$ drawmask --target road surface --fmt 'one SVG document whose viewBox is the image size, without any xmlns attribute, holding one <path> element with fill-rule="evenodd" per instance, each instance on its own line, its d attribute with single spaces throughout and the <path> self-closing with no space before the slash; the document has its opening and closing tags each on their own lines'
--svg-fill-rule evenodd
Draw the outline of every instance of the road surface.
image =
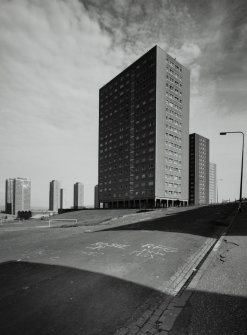
<svg viewBox="0 0 247 335">
<path fill-rule="evenodd" d="M 152 219 L 152 213 L 149 220 L 130 224 L 126 223 L 120 226 L 116 222 L 112 225 L 99 226 L 91 230 L 84 227 L 20 229 L 9 230 L 4 226 L 0 232 L 0 331 L 1 335 L 22 334 L 90 334 L 112 334 L 129 320 L 137 318 L 145 309 L 148 301 L 152 301 L 161 296 L 166 296 L 166 286 L 170 279 L 206 242 L 210 238 L 223 226 L 224 220 L 235 208 L 233 204 L 186 210 L 175 209 L 163 211 L 164 218 Z"/>
</svg>

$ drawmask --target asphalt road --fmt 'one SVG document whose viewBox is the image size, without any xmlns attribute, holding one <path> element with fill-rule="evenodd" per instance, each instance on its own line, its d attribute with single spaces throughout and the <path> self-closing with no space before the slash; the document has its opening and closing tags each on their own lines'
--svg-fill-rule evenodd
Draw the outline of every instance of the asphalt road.
<svg viewBox="0 0 247 335">
<path fill-rule="evenodd" d="M 164 211 L 164 217 L 130 224 L 126 223 L 119 227 L 117 223 L 108 227 L 93 229 L 87 234 L 84 227 L 67 228 L 12 230 L 0 230 L 0 317 L 0 331 L 1 335 L 22 334 L 112 334 L 128 320 L 139 316 L 145 308 L 145 303 L 148 299 L 152 300 L 161 295 L 165 295 L 166 283 L 176 272 L 217 230 L 221 229 L 224 222 L 224 218 L 230 214 L 236 206 L 232 204 L 208 207 L 183 212 L 180 210 Z"/>
</svg>

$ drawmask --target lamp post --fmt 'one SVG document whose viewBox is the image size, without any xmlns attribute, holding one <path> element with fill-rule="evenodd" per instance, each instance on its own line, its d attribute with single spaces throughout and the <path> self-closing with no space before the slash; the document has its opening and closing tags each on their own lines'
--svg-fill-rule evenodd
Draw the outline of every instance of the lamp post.
<svg viewBox="0 0 247 335">
<path fill-rule="evenodd" d="M 242 134 L 243 138 L 242 147 L 242 153 L 241 170 L 240 185 L 240 189 L 239 204 L 239 209 L 237 210 L 241 211 L 242 195 L 242 187 L 243 171 L 243 165 L 244 149 L 244 133 L 241 131 L 235 131 L 231 132 L 220 132 L 220 135 L 225 135 L 229 133 L 238 133 Z"/>
</svg>

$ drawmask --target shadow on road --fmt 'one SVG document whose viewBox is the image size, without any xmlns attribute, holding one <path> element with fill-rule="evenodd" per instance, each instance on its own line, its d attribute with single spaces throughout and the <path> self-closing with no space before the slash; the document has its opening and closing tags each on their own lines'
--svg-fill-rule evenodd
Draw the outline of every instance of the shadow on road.
<svg viewBox="0 0 247 335">
<path fill-rule="evenodd" d="M 247 226 L 246 222 L 247 214 L 247 202 L 244 202 L 242 205 L 242 210 L 239 214 L 238 212 L 237 220 L 236 224 L 233 225 L 228 232 L 228 236 L 247 236 Z"/>
<path fill-rule="evenodd" d="M 51 334 L 68 335 L 78 334 L 93 335 L 112 334 L 126 322 L 138 318 L 148 308 L 149 304 L 143 306 L 143 302 L 149 298 L 149 303 L 161 302 L 168 296 L 162 293 L 140 285 L 120 279 L 102 274 L 61 266 L 19 262 L 8 262 L 0 264 L 0 335 L 47 335 Z M 247 329 L 245 317 L 247 313 L 247 299 L 243 297 L 193 291 L 193 295 L 178 318 L 172 331 L 172 335 L 198 334 L 202 331 L 206 334 L 235 334 L 245 334 Z M 159 328 L 159 324 L 155 323 L 155 327 Z M 207 312 L 207 318 L 204 317 Z"/>
<path fill-rule="evenodd" d="M 137 317 L 145 311 L 147 307 L 139 308 L 148 298 L 152 301 L 165 297 L 165 295 L 150 288 L 103 274 L 62 266 L 23 262 L 5 262 L 0 265 L 0 335 L 23 334 L 27 335 L 70 334 L 111 334 L 125 323 L 130 318 Z"/>
<path fill-rule="evenodd" d="M 117 227 L 100 230 L 101 231 L 140 230 L 145 230 L 167 232 L 177 232 L 181 233 L 211 237 L 218 228 L 226 225 L 225 219 L 237 208 L 237 204 L 231 203 L 226 205 L 212 206 L 203 207 L 178 213 L 169 214 L 161 218 L 124 225 Z"/>
<path fill-rule="evenodd" d="M 247 321 L 246 317 L 247 311 L 247 298 L 239 296 L 200 291 L 192 291 L 193 295 L 184 308 L 179 316 L 176 320 L 172 330 L 169 333 L 169 335 L 187 335 L 210 334 L 217 335 L 247 334 Z"/>
</svg>

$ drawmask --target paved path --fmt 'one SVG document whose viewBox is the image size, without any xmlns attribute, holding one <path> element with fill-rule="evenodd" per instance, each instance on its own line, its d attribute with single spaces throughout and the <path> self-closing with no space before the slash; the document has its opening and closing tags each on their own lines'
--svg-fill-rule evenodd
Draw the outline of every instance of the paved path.
<svg viewBox="0 0 247 335">
<path fill-rule="evenodd" d="M 195 335 L 199 334 L 228 335 L 237 334 L 242 335 L 247 334 L 247 255 L 247 203 L 245 203 L 242 212 L 237 215 L 236 219 L 227 235 L 222 238 L 213 250 L 206 262 L 187 289 L 187 294 L 191 294 L 190 299 L 187 301 L 172 330 L 168 334 L 175 335 Z"/>
<path fill-rule="evenodd" d="M 181 286 L 198 262 L 215 240 L 214 235 L 221 230 L 225 219 L 233 210 L 235 206 L 231 204 L 222 206 L 208 207 L 177 213 L 167 211 L 167 217 L 145 220 L 149 217 L 143 216 L 139 222 L 129 223 L 129 218 L 98 227 L 89 227 L 87 234 L 85 227 L 17 230 L 11 231 L 2 230 L 0 234 L 0 307 L 0 334 L 111 334 L 115 332 L 125 334 L 128 330 L 127 325 L 132 323 L 132 330 L 141 332 L 148 318 L 155 313 L 157 305 L 162 307 L 164 311 L 169 300 Z"/>
</svg>

